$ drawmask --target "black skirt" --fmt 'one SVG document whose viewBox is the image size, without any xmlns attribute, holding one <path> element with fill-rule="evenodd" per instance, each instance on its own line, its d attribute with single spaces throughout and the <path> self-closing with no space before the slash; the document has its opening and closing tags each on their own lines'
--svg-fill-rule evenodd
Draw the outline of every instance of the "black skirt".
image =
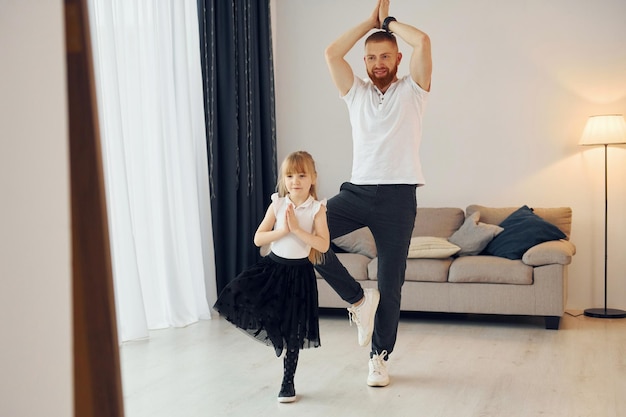
<svg viewBox="0 0 626 417">
<path fill-rule="evenodd" d="M 241 273 L 222 290 L 214 307 L 223 317 L 255 339 L 269 346 L 273 346 L 277 357 L 281 355 L 284 349 L 300 349 L 320 346 L 318 296 L 316 279 L 313 266 L 308 259 L 285 259 L 271 253 L 259 262 Z"/>
</svg>

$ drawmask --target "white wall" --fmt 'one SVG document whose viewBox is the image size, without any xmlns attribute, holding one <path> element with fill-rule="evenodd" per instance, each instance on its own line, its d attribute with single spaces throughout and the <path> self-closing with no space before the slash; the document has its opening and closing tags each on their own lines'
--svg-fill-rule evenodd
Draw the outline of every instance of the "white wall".
<svg viewBox="0 0 626 417">
<path fill-rule="evenodd" d="M 577 145 L 588 115 L 626 112 L 626 24 L 626 3 L 622 0 L 570 0 L 497 2 L 485 0 L 463 1 L 392 0 L 390 13 L 399 20 L 413 24 L 431 35 L 434 68 L 431 97 L 425 117 L 422 156 L 427 185 L 417 191 L 420 206 L 452 206 L 464 208 L 473 203 L 494 206 L 570 206 L 573 210 L 572 240 L 579 249 L 570 268 L 568 307 L 573 310 L 603 306 L 604 216 L 603 148 L 583 148 Z M 322 197 L 335 195 L 341 182 L 349 179 L 351 163 L 351 140 L 347 111 L 328 75 L 323 54 L 325 47 L 341 33 L 368 17 L 376 1 L 350 0 L 276 0 L 273 6 L 279 159 L 295 149 L 308 149 L 317 160 Z M 626 256 L 622 256 L 626 237 L 626 147 L 609 147 L 609 307 L 626 309 Z M 366 76 L 362 59 L 362 42 L 347 56 L 358 76 Z M 400 42 L 405 59 L 398 73 L 406 74 L 410 49 Z"/>
<path fill-rule="evenodd" d="M 0 0 L 0 217 L 0 314 L 2 318 L 0 368 L 0 416 L 13 417 L 53 416 L 64 417 L 73 415 L 71 311 L 71 270 L 67 132 L 63 14 L 63 1 L 20 1 Z"/>
</svg>

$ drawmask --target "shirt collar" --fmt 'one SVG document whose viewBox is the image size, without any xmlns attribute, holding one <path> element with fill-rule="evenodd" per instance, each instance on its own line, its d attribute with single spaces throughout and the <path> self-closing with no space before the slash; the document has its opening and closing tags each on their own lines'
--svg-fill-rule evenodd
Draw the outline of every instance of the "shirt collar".
<svg viewBox="0 0 626 417">
<path fill-rule="evenodd" d="M 296 209 L 309 207 L 313 202 L 314 200 L 315 199 L 311 196 L 309 196 L 307 200 L 300 205 L 296 207 Z M 287 196 L 288 200 L 295 205 L 291 199 L 290 196 Z"/>
</svg>

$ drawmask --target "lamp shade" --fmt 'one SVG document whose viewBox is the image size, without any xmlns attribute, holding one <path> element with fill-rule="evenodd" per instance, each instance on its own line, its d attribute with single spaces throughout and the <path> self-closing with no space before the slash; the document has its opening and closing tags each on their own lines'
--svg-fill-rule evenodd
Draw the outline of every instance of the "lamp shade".
<svg viewBox="0 0 626 417">
<path fill-rule="evenodd" d="M 589 117 L 579 143 L 581 145 L 597 145 L 620 144 L 626 144 L 626 122 L 623 115 L 599 115 Z"/>
</svg>

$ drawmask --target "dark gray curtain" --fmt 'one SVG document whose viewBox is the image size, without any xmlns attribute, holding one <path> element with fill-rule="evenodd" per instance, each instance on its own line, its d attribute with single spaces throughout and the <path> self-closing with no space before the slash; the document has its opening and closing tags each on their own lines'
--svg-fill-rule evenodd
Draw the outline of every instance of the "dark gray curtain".
<svg viewBox="0 0 626 417">
<path fill-rule="evenodd" d="M 259 260 L 259 252 L 253 243 L 253 235 L 263 217 L 276 183 L 276 147 L 274 85 L 269 0 L 198 0 L 201 57 L 202 63 L 211 202 L 218 292 L 246 267 Z"/>
</svg>

